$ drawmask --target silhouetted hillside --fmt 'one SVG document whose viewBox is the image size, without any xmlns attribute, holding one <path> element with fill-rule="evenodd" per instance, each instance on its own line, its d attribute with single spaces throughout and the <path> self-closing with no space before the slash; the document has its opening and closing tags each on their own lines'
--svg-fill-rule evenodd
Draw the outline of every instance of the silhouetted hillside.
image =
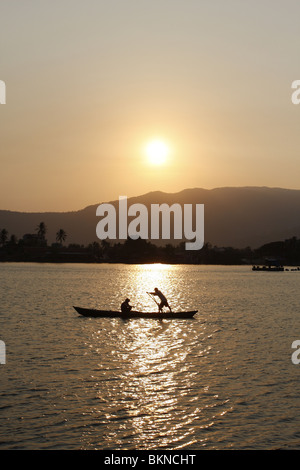
<svg viewBox="0 0 300 470">
<path fill-rule="evenodd" d="M 174 203 L 185 204 L 198 204 L 203 203 L 205 207 L 205 241 L 220 247 L 225 246 L 240 248 L 249 246 L 256 248 L 273 240 L 283 240 L 300 235 L 300 190 L 260 187 L 232 187 L 207 190 L 198 188 L 192 189 L 187 189 L 177 193 L 153 192 L 128 199 L 128 206 L 134 203 L 142 203 L 146 205 L 150 214 L 150 205 L 154 203 L 166 203 L 170 205 Z M 96 215 L 96 209 L 100 203 L 75 212 L 53 213 L 26 213 L 6 211 L 0 211 L 0 230 L 4 228 L 10 233 L 19 238 L 28 233 L 34 233 L 37 226 L 41 221 L 45 222 L 47 229 L 46 237 L 49 243 L 54 242 L 57 231 L 61 228 L 67 233 L 67 243 L 87 244 L 98 240 L 96 234 L 96 226 L 99 219 Z M 118 208 L 118 200 L 111 202 Z M 180 240 L 175 240 L 177 245 Z M 168 242 L 163 240 L 164 245 Z"/>
</svg>

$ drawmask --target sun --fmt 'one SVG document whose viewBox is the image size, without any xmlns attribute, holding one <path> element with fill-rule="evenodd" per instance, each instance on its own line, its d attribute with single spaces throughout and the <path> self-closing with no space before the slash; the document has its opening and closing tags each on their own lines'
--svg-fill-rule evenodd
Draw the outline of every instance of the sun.
<svg viewBox="0 0 300 470">
<path fill-rule="evenodd" d="M 164 164 L 169 154 L 169 147 L 164 141 L 155 139 L 149 142 L 146 146 L 146 154 L 150 163 L 154 165 L 160 165 Z"/>
</svg>

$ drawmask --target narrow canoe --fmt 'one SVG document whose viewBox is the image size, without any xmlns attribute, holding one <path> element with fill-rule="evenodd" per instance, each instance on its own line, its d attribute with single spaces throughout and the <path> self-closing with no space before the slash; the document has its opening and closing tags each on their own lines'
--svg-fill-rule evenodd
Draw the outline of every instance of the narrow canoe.
<svg viewBox="0 0 300 470">
<path fill-rule="evenodd" d="M 103 310 L 91 309 L 79 307 L 74 306 L 73 308 L 80 314 L 87 317 L 106 317 L 113 318 L 117 317 L 126 318 L 153 318 L 157 319 L 172 318 L 176 318 L 183 319 L 192 318 L 197 312 L 197 310 L 191 311 L 169 312 L 170 311 L 160 312 L 147 312 L 131 311 L 125 314 L 119 311 Z"/>
</svg>

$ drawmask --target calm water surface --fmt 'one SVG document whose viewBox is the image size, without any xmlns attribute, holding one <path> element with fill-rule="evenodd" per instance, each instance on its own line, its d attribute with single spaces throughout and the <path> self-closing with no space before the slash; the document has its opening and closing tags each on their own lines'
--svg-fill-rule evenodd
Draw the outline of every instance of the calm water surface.
<svg viewBox="0 0 300 470">
<path fill-rule="evenodd" d="M 291 362 L 291 343 L 299 338 L 300 272 L 253 273 L 249 267 L 140 265 L 101 265 L 9 264 L 1 263 L 0 339 L 6 343 L 6 365 L 0 365 L 0 449 L 257 449 L 300 448 L 300 367 Z M 91 319 L 78 316 L 71 305 L 116 309 L 128 295 L 136 309 L 153 309 L 154 304 L 145 292 L 158 287 L 166 294 L 173 309 L 199 309 L 193 320 Z"/>
</svg>

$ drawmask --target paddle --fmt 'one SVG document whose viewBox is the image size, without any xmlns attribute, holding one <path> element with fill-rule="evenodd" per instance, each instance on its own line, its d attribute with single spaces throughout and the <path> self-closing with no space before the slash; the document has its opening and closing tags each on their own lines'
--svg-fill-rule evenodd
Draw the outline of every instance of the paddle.
<svg viewBox="0 0 300 470">
<path fill-rule="evenodd" d="M 151 293 L 147 292 L 147 293 L 150 297 L 157 305 L 159 308 L 159 304 Z"/>
</svg>

